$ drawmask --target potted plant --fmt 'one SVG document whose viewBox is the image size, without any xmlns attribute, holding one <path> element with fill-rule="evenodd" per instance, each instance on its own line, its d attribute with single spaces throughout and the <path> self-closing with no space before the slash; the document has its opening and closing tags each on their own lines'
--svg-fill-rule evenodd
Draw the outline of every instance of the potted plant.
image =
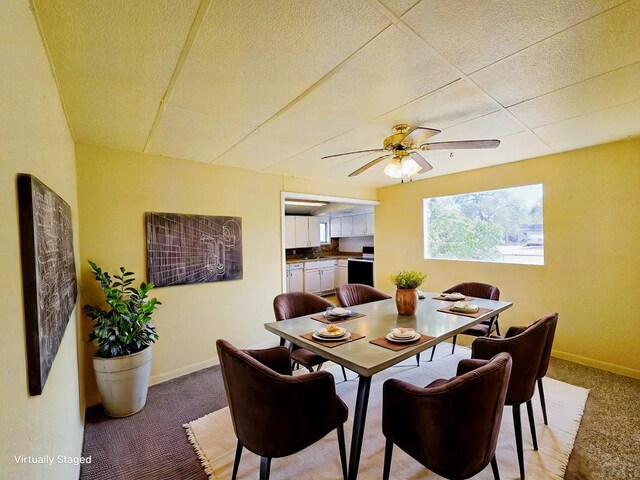
<svg viewBox="0 0 640 480">
<path fill-rule="evenodd" d="M 85 305 L 84 309 L 88 317 L 95 322 L 88 340 L 96 342 L 99 348 L 93 362 L 98 387 L 106 413 L 115 417 L 124 417 L 136 413 L 145 406 L 151 366 L 151 345 L 159 338 L 154 325 L 150 324 L 152 314 L 160 303 L 157 299 L 148 297 L 149 291 L 154 288 L 153 283 L 141 283 L 138 289 L 131 284 L 135 281 L 134 274 L 120 266 L 120 274 L 112 277 L 93 262 L 89 261 L 90 266 L 106 298 L 107 310 L 91 305 Z"/>
<path fill-rule="evenodd" d="M 401 271 L 400 273 L 391 276 L 391 280 L 397 286 L 396 297 L 396 304 L 399 315 L 413 315 L 417 312 L 418 298 L 417 288 L 425 281 L 426 274 L 414 271 Z"/>
</svg>

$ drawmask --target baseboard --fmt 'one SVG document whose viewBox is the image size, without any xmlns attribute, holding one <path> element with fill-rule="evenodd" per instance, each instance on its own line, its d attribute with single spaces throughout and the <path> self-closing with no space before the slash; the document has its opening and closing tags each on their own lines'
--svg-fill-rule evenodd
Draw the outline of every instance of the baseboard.
<svg viewBox="0 0 640 480">
<path fill-rule="evenodd" d="M 149 383 L 150 386 L 158 384 L 207 368 L 220 364 L 217 356 L 206 360 L 192 364 L 160 374 L 151 376 Z M 275 341 L 268 341 L 246 347 L 252 349 L 261 349 L 273 347 L 279 344 Z"/>
<path fill-rule="evenodd" d="M 613 364 L 574 354 L 556 350 L 552 350 L 552 356 L 564 360 L 607 371 L 629 377 L 640 379 L 640 370 L 630 368 Z"/>
</svg>

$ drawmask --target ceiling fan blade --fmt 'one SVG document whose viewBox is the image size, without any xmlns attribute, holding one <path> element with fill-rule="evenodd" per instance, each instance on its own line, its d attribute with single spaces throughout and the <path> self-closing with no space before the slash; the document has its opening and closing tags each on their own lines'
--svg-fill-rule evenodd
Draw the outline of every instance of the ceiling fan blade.
<svg viewBox="0 0 640 480">
<path fill-rule="evenodd" d="M 440 130 L 423 127 L 417 127 L 414 129 L 405 136 L 401 143 L 404 146 L 416 145 L 420 145 L 429 138 L 441 132 Z"/>
<path fill-rule="evenodd" d="M 488 149 L 497 148 L 500 144 L 500 140 L 466 140 L 464 141 L 436 142 L 424 144 L 420 146 L 420 150 L 443 150 L 466 149 Z"/>
<path fill-rule="evenodd" d="M 432 165 L 427 162 L 420 154 L 414 151 L 410 151 L 409 155 L 418 165 L 422 167 L 421 171 L 417 172 L 420 174 L 420 173 L 424 173 L 432 169 Z"/>
<path fill-rule="evenodd" d="M 370 162 L 369 162 L 356 170 L 350 174 L 349 173 L 349 177 L 352 177 L 358 175 L 362 173 L 366 170 L 376 165 L 387 158 L 393 155 L 394 154 L 388 154 L 381 156 Z"/>
<path fill-rule="evenodd" d="M 357 154 L 367 153 L 378 152 L 387 151 L 384 149 L 372 149 L 368 150 L 365 150 L 348 152 L 330 155 L 324 156 L 320 159 L 324 159 L 336 157 L 348 155 Z"/>
</svg>

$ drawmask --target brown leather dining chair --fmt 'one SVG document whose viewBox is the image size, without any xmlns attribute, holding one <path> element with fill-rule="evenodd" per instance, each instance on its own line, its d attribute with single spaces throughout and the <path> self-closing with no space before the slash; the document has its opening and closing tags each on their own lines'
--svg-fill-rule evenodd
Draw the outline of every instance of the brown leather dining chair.
<svg viewBox="0 0 640 480">
<path fill-rule="evenodd" d="M 510 354 L 513 362 L 512 373 L 504 405 L 512 406 L 516 446 L 521 480 L 525 480 L 525 471 L 520 408 L 521 404 L 526 403 L 534 451 L 538 449 L 537 440 L 531 400 L 533 396 L 547 342 L 549 328 L 557 319 L 557 313 L 553 313 L 538 320 L 528 327 L 511 327 L 504 337 L 479 337 L 472 344 L 471 359 L 488 359 L 501 352 L 506 352 Z"/>
<path fill-rule="evenodd" d="M 499 473 L 495 453 L 503 411 L 503 406 L 511 371 L 512 362 L 509 354 L 500 353 L 489 361 L 477 360 L 462 360 L 458 365 L 457 377 L 449 379 L 438 379 L 423 388 L 395 379 L 387 380 L 383 387 L 383 416 L 382 427 L 386 442 L 383 475 L 384 480 L 389 480 L 393 448 L 394 444 L 436 474 L 451 480 L 466 479 L 478 473 L 491 463 L 495 480 L 499 480 Z"/>
<path fill-rule="evenodd" d="M 334 304 L 316 295 L 304 292 L 292 292 L 277 295 L 274 300 L 273 305 L 276 321 L 284 320 L 326 311 L 327 307 L 335 307 Z M 294 363 L 304 367 L 312 373 L 315 366 L 319 371 L 326 359 L 319 355 L 307 349 L 295 345 L 291 345 L 291 357 Z M 344 380 L 347 381 L 346 370 L 341 365 Z M 280 346 L 285 346 L 285 338 L 280 338 Z"/>
<path fill-rule="evenodd" d="M 240 350 L 225 340 L 219 339 L 216 343 L 223 379 L 234 430 L 238 441 L 231 480 L 236 480 L 243 447 L 260 456 L 260 480 L 268 480 L 272 459 L 285 457 L 305 449 L 336 429 L 343 477 L 347 479 L 346 456 L 343 425 L 348 416 L 348 408 L 336 394 L 333 376 L 326 370 L 298 376 L 292 376 L 290 352 L 286 347 L 278 347 L 262 350 Z"/>
<path fill-rule="evenodd" d="M 457 292 L 469 297 L 474 297 L 498 301 L 500 297 L 500 290 L 496 287 L 489 284 L 477 282 L 465 282 L 453 286 L 442 292 L 445 293 L 453 293 Z M 490 336 L 494 329 L 499 336 L 500 334 L 498 320 L 498 315 L 493 316 L 490 320 L 486 320 L 475 326 L 465 330 L 460 334 L 475 336 L 475 337 Z M 454 353 L 457 340 L 457 335 L 452 338 L 452 354 Z M 436 346 L 432 348 L 431 361 L 435 352 Z"/>
<path fill-rule="evenodd" d="M 362 284 L 351 284 L 347 283 L 336 288 L 335 293 L 337 297 L 339 305 L 346 308 L 353 306 L 392 298 L 392 297 L 381 291 L 370 286 Z"/>
</svg>

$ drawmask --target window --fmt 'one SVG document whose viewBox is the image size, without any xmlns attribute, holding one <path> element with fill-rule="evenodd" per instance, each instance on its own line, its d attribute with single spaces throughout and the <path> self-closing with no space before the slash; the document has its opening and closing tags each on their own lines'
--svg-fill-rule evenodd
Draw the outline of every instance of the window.
<svg viewBox="0 0 640 480">
<path fill-rule="evenodd" d="M 486 191 L 423 199 L 424 217 L 424 257 L 430 259 L 463 260 L 538 265 L 544 265 L 543 204 L 543 184 L 536 184 Z"/>
<path fill-rule="evenodd" d="M 322 222 L 319 224 L 320 232 L 320 244 L 326 244 L 330 243 L 328 223 L 326 222 Z"/>
</svg>

